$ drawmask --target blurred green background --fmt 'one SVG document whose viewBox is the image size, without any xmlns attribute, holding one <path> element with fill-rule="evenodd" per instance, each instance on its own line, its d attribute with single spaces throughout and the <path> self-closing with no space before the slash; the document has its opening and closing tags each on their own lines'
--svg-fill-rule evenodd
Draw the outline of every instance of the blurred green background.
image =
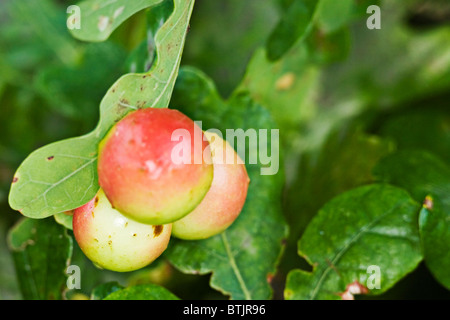
<svg viewBox="0 0 450 320">
<path fill-rule="evenodd" d="M 450 5 L 449 1 L 401 0 L 382 1 L 382 30 L 367 30 L 365 11 L 342 23 L 338 20 L 320 20 L 312 38 L 278 63 L 267 61 L 263 49 L 271 32 L 292 2 L 288 0 L 197 0 L 192 19 L 182 63 L 199 68 L 214 80 L 220 92 L 225 98 L 238 87 L 249 91 L 252 97 L 271 111 L 281 130 L 286 170 L 284 213 L 291 230 L 284 256 L 273 284 L 276 298 L 281 298 L 284 280 L 288 270 L 306 265 L 296 254 L 296 242 L 310 219 L 324 203 L 337 194 L 371 180 L 370 169 L 378 159 L 395 148 L 419 148 L 431 151 L 448 163 L 450 159 Z M 120 75 L 129 72 L 127 59 L 145 37 L 145 13 L 139 13 L 118 29 L 107 42 L 88 45 L 72 38 L 66 28 L 66 9 L 73 2 L 52 0 L 1 0 L 0 6 L 0 299 L 20 299 L 21 295 L 15 277 L 14 264 L 6 242 L 7 231 L 20 217 L 20 213 L 10 210 L 7 197 L 14 172 L 31 151 L 52 142 L 86 133 L 94 128 L 98 120 L 98 105 L 106 92 Z M 85 266 L 81 291 L 88 295 L 93 287 L 107 281 L 118 281 L 122 284 L 152 282 L 162 284 L 183 299 L 218 299 L 225 298 L 208 286 L 209 276 L 182 275 L 163 260 L 141 271 L 128 274 L 98 271 L 77 248 L 74 253 L 74 263 Z M 425 267 L 421 266 L 385 295 L 375 298 L 406 299 L 450 298 L 450 293 L 437 283 Z M 289 88 L 285 88 L 281 79 L 284 75 Z M 289 85 L 290 77 L 295 80 L 293 87 Z"/>
</svg>

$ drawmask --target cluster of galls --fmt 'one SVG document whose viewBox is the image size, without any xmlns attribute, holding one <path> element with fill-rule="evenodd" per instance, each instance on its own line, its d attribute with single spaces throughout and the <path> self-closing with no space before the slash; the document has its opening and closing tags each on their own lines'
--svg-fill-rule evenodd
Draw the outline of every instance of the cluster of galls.
<svg viewBox="0 0 450 320">
<path fill-rule="evenodd" d="M 78 244 L 87 257 L 100 267 L 111 270 L 125 272 L 139 269 L 148 265 L 161 255 L 167 247 L 171 236 L 187 240 L 196 240 L 208 238 L 222 232 L 233 223 L 241 211 L 247 195 L 249 180 L 245 166 L 233 148 L 218 135 L 202 131 L 192 120 L 180 112 L 172 109 L 142 109 L 130 113 L 116 124 L 99 145 L 98 171 L 99 183 L 101 188 L 95 198 L 85 205 L 75 210 L 73 216 L 73 231 Z M 190 152 L 188 159 L 196 160 L 186 162 L 174 161 L 173 157 L 179 152 Z M 177 130 L 184 130 L 192 139 L 173 140 L 173 133 Z M 200 146 L 196 143 L 194 137 L 202 136 Z"/>
</svg>

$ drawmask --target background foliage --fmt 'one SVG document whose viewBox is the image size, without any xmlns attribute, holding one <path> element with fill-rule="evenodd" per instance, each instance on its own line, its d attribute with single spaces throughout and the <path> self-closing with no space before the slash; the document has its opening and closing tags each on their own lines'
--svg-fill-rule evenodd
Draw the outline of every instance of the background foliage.
<svg viewBox="0 0 450 320">
<path fill-rule="evenodd" d="M 450 41 L 450 6 L 446 0 L 317 1 L 311 0 L 196 0 L 181 62 L 166 45 L 181 42 L 186 25 L 180 26 L 179 36 L 159 41 L 156 35 L 173 10 L 173 1 L 140 1 L 126 14 L 151 5 L 155 5 L 111 26 L 106 35 L 88 33 L 77 37 L 101 42 L 88 43 L 77 40 L 66 29 L 66 8 L 73 2 L 61 0 L 4 0 L 0 4 L 0 299 L 55 299 L 68 298 L 117 299 L 223 299 L 230 298 L 278 299 L 337 298 L 353 280 L 364 281 L 366 265 L 378 265 L 387 273 L 382 289 L 357 299 L 450 299 Z M 222 235 L 200 242 L 171 241 L 169 250 L 152 265 L 139 271 L 122 274 L 97 269 L 83 255 L 73 239 L 73 234 L 50 217 L 43 220 L 29 220 L 10 208 L 8 196 L 15 171 L 28 155 L 42 146 L 61 140 L 84 135 L 95 129 L 100 117 L 100 103 L 105 121 L 94 132 L 103 132 L 121 113 L 112 107 L 117 98 L 110 90 L 116 82 L 130 91 L 142 84 L 137 76 L 120 77 L 127 73 L 152 73 L 151 65 L 177 70 L 179 63 L 182 67 L 176 81 L 170 72 L 164 77 L 169 85 L 162 92 L 161 108 L 169 103 L 171 85 L 176 85 L 169 105 L 203 121 L 205 128 L 280 128 L 282 169 L 277 176 L 265 177 L 258 175 L 261 163 L 248 166 L 252 182 L 248 200 L 240 219 Z M 67 264 L 77 264 L 82 270 L 82 290 L 64 290 L 66 278 L 64 271 Z M 382 9 L 382 30 L 368 30 L 366 8 L 376 2 Z M 146 97 L 132 94 L 128 102 L 141 103 Z M 59 223 L 67 217 L 59 215 Z"/>
</svg>

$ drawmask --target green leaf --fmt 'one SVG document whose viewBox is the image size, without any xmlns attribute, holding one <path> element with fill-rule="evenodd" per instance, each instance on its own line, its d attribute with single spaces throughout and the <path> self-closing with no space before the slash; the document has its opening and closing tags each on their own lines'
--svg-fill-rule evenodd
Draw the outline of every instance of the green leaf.
<svg viewBox="0 0 450 320">
<path fill-rule="evenodd" d="M 8 235 L 8 244 L 13 255 L 17 273 L 17 278 L 19 282 L 24 300 L 36 299 L 40 300 L 57 299 L 62 299 L 62 293 L 66 284 L 66 275 L 65 271 L 70 262 L 72 254 L 72 239 L 67 233 L 65 228 L 55 223 L 53 219 L 37 220 L 24 218 L 11 229 Z"/>
<path fill-rule="evenodd" d="M 404 150 L 391 155 L 383 159 L 374 170 L 379 179 L 401 187 L 409 191 L 415 200 L 424 204 L 420 216 L 419 223 L 422 243 L 426 265 L 438 281 L 450 290 L 450 173 L 450 169 L 448 165 L 430 153 L 425 152 Z"/>
<path fill-rule="evenodd" d="M 73 215 L 65 213 L 66 212 L 62 212 L 54 215 L 54 218 L 57 223 L 61 225 L 70 230 L 73 230 L 73 225 L 72 227 L 73 221 Z"/>
<path fill-rule="evenodd" d="M 24 215 L 31 218 L 44 218 L 54 214 L 74 209 L 83 205 L 92 199 L 98 190 L 98 180 L 96 172 L 97 147 L 98 141 L 93 133 L 83 137 L 70 139 L 54 143 L 33 152 L 21 165 L 16 173 L 10 190 L 9 201 L 12 208 L 19 211 Z"/>
<path fill-rule="evenodd" d="M 80 9 L 81 17 L 80 28 L 70 30 L 74 37 L 81 40 L 93 42 L 106 40 L 116 28 L 120 26 L 123 22 L 136 13 L 144 9 L 161 3 L 164 0 L 136 0 L 132 1 L 122 0 L 111 1 L 93 0 L 87 0 L 79 3 L 78 5 Z"/>
<path fill-rule="evenodd" d="M 313 16 L 317 6 L 320 1 L 316 0 L 296 0 L 291 5 L 283 17 L 269 37 L 267 44 L 267 55 L 270 60 L 277 60 L 283 56 L 299 39 L 303 39 L 311 32 L 313 25 Z"/>
<path fill-rule="evenodd" d="M 369 278 L 371 274 L 368 270 L 369 266 L 379 266 L 381 277 L 380 289 L 372 288 L 371 293 L 378 294 L 386 291 L 407 274 L 416 268 L 422 259 L 417 221 L 420 206 L 404 190 L 388 185 L 370 185 L 351 190 L 334 198 L 323 207 L 309 225 L 298 245 L 299 254 L 305 258 L 313 267 L 313 271 L 296 270 L 289 272 L 285 293 L 285 299 L 340 299 L 339 294 L 345 292 L 348 285 L 357 281 L 362 285 L 367 287 L 373 283 Z"/>
<path fill-rule="evenodd" d="M 104 300 L 178 300 L 180 299 L 166 289 L 160 286 L 152 284 L 144 284 L 130 287 L 116 291 L 108 295 Z"/>
<path fill-rule="evenodd" d="M 226 231 L 209 239 L 198 241 L 184 241 L 172 239 L 165 255 L 175 267 L 185 273 L 200 274 L 213 273 L 209 285 L 234 299 L 268 299 L 271 295 L 271 289 L 268 281 L 274 273 L 282 250 L 282 241 L 287 235 L 287 228 L 281 212 L 281 193 L 284 179 L 282 169 L 276 175 L 261 175 L 262 165 L 259 158 L 257 164 L 251 164 L 246 160 L 248 174 L 251 180 L 245 205 L 239 217 Z M 245 94 L 236 93 L 227 101 L 222 100 L 210 79 L 194 68 L 184 68 L 180 73 L 171 105 L 177 107 L 194 120 L 201 119 L 204 131 L 211 128 L 219 129 L 226 139 L 225 130 L 241 128 L 245 131 L 249 129 L 269 129 L 268 150 L 274 145 L 273 155 L 279 152 L 276 148 L 276 141 L 270 140 L 270 130 L 276 128 L 269 113 L 254 102 Z M 246 144 L 246 158 L 241 154 L 242 159 L 247 159 L 250 153 L 256 152 Z M 260 152 L 264 152 L 265 145 L 260 145 Z"/>
<path fill-rule="evenodd" d="M 91 293 L 90 299 L 93 300 L 102 300 L 106 298 L 108 296 L 115 292 L 123 289 L 124 287 L 117 282 L 115 281 L 113 282 L 108 282 L 100 285 L 93 289 Z"/>
<path fill-rule="evenodd" d="M 320 0 L 320 3 L 317 16 L 317 23 L 320 28 L 326 33 L 333 32 L 347 24 L 352 16 L 352 12 L 355 5 L 356 6 L 355 0 L 341 0 L 337 1 L 333 0 Z"/>
<path fill-rule="evenodd" d="M 176 0 L 174 12 L 163 26 L 157 31 L 156 40 L 158 59 L 149 72 L 145 74 L 129 74 L 122 77 L 110 88 L 100 105 L 100 120 L 96 129 L 87 135 L 54 143 L 37 150 L 30 155 L 21 165 L 16 172 L 10 192 L 9 199 L 10 206 L 24 215 L 33 218 L 44 218 L 60 212 L 72 210 L 83 205 L 93 198 L 98 190 L 97 163 L 97 146 L 112 126 L 129 112 L 141 108 L 164 108 L 168 106 L 178 72 L 190 17 L 193 9 L 194 0 L 186 1 Z"/>
</svg>

